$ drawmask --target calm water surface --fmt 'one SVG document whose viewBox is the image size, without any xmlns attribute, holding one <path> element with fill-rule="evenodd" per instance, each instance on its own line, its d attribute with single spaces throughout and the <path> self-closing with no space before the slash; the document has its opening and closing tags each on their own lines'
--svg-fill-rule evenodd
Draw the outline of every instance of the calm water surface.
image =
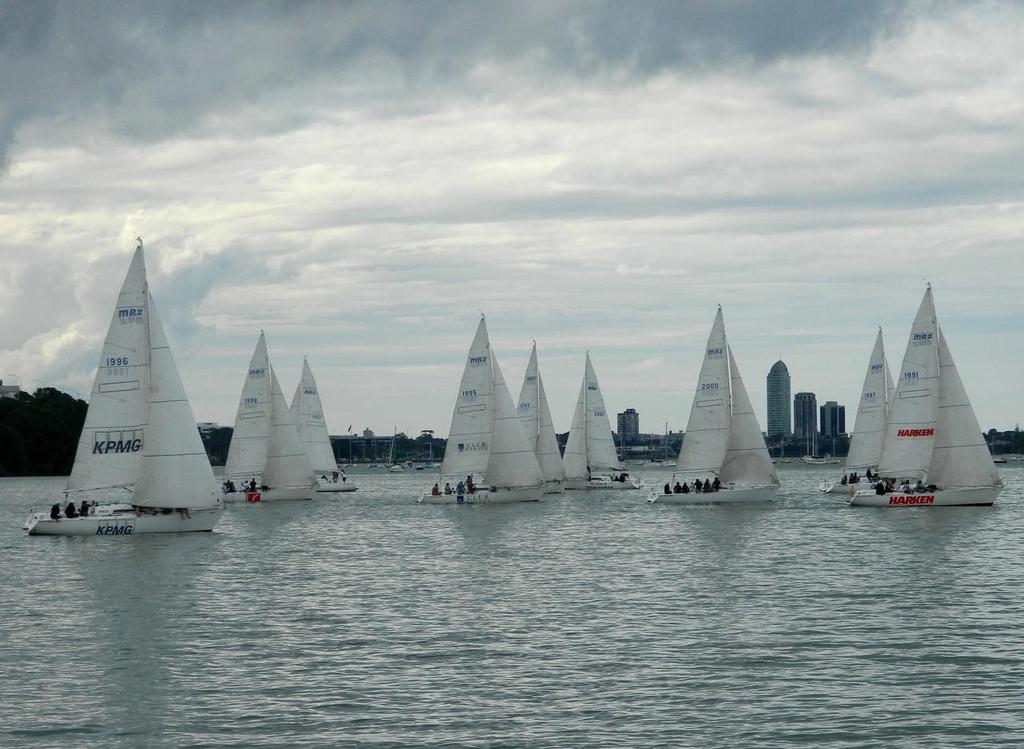
<svg viewBox="0 0 1024 749">
<path fill-rule="evenodd" d="M 1003 466 L 1008 486 L 995 508 L 858 510 L 812 491 L 826 469 L 782 466 L 783 492 L 774 506 L 751 508 L 681 508 L 646 504 L 639 493 L 568 494 L 537 505 L 498 507 L 428 507 L 409 504 L 428 479 L 423 473 L 359 475 L 360 492 L 311 502 L 229 508 L 215 533 L 119 538 L 27 538 L 19 528 L 30 507 L 47 508 L 64 484 L 62 479 L 0 479 L 0 550 L 5 582 L 0 614 L 0 745 L 22 747 L 198 746 L 635 747 L 1021 747 L 1024 736 L 1024 469 Z M 656 471 L 645 476 L 659 487 L 667 476 Z"/>
</svg>

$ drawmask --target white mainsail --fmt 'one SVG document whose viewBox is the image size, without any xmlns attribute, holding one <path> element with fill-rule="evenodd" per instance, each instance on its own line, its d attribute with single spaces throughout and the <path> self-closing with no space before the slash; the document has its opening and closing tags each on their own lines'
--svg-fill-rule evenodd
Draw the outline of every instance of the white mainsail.
<svg viewBox="0 0 1024 749">
<path fill-rule="evenodd" d="M 534 452 L 529 445 L 524 435 L 517 411 L 495 356 L 492 349 L 490 359 L 493 390 L 493 421 L 487 465 L 484 474 L 487 482 L 491 487 L 514 488 L 539 486 L 543 480 L 541 470 Z"/>
<path fill-rule="evenodd" d="M 238 407 L 224 472 L 225 476 L 234 477 L 259 476 L 263 472 L 267 459 L 267 447 L 270 430 L 271 394 L 270 368 L 265 336 L 262 330 L 249 364 Z"/>
<path fill-rule="evenodd" d="M 155 306 L 150 295 L 148 302 L 148 318 L 150 373 L 148 395 L 148 424 L 138 483 L 131 503 L 139 506 L 159 508 L 206 509 L 218 506 L 220 494 L 188 400 Z"/>
<path fill-rule="evenodd" d="M 262 472 L 263 483 L 273 489 L 289 487 L 312 486 L 314 482 L 312 466 L 309 462 L 272 366 L 268 364 L 271 389 L 270 427 L 267 442 L 266 464 Z"/>
<path fill-rule="evenodd" d="M 490 363 L 491 353 L 485 318 L 482 316 L 468 354 L 454 409 L 441 471 L 442 475 L 462 478 L 471 474 L 483 475 L 487 468 L 494 414 L 494 395 Z"/>
<path fill-rule="evenodd" d="M 602 393 L 588 351 L 585 366 L 586 398 L 586 429 L 587 453 L 591 470 L 621 470 L 622 465 L 618 458 Z"/>
<path fill-rule="evenodd" d="M 960 488 L 1002 486 L 1002 481 L 994 464 L 989 450 L 981 434 L 981 429 L 941 329 L 938 330 L 939 387 L 935 443 L 927 476 L 928 482 L 943 488 Z"/>
<path fill-rule="evenodd" d="M 337 464 L 331 444 L 316 381 L 306 359 L 304 357 L 302 374 L 291 403 L 291 414 L 307 456 L 314 470 L 318 472 L 337 470 Z"/>
<path fill-rule="evenodd" d="M 68 492 L 131 486 L 137 479 L 146 438 L 149 380 L 148 290 L 142 246 L 140 241 L 119 293 L 105 341 L 74 463 L 67 485 Z"/>
<path fill-rule="evenodd" d="M 726 452 L 718 475 L 721 483 L 748 486 L 779 486 L 779 480 L 771 460 L 762 434 L 730 346 L 726 346 L 731 377 L 732 411 Z"/>
<path fill-rule="evenodd" d="M 889 406 L 891 402 L 893 385 L 885 355 L 882 333 L 879 329 L 863 382 L 858 410 L 846 460 L 844 473 L 878 467 L 885 437 Z"/>
<path fill-rule="evenodd" d="M 879 467 L 881 476 L 899 479 L 923 477 L 931 465 L 938 406 L 939 372 L 937 325 L 931 286 L 926 291 L 913 324 L 889 414 Z"/>
<path fill-rule="evenodd" d="M 519 397 L 518 408 L 520 423 L 529 447 L 535 454 L 545 481 L 564 481 L 566 476 L 537 360 L 536 344 L 534 343 Z"/>
<path fill-rule="evenodd" d="M 731 388 L 727 356 L 727 343 L 722 311 L 719 307 L 708 339 L 684 436 L 677 462 L 677 471 L 681 473 L 708 474 L 717 474 L 725 459 L 729 438 L 732 415 Z"/>
<path fill-rule="evenodd" d="M 599 384 L 588 351 L 585 362 L 585 371 L 563 457 L 563 466 L 568 479 L 589 479 L 588 471 L 592 473 L 608 470 L 621 470 Z"/>
</svg>

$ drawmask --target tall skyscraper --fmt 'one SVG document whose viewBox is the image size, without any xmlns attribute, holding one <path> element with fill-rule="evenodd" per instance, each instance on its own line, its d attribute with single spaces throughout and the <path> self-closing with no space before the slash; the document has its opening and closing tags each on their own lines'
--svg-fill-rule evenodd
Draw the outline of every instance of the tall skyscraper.
<svg viewBox="0 0 1024 749">
<path fill-rule="evenodd" d="M 795 395 L 793 403 L 794 436 L 798 438 L 809 439 L 817 429 L 817 414 L 816 394 L 809 392 L 800 392 Z"/>
<path fill-rule="evenodd" d="M 637 411 L 631 407 L 622 412 L 617 414 L 617 430 L 620 440 L 628 441 L 637 439 L 639 434 L 639 415 Z"/>
<path fill-rule="evenodd" d="M 777 436 L 786 436 L 791 434 L 792 426 L 790 405 L 791 401 L 791 381 L 788 369 L 784 362 L 779 360 L 771 368 L 767 378 L 767 433 L 768 437 Z"/>
<path fill-rule="evenodd" d="M 845 406 L 840 405 L 835 401 L 828 401 L 820 407 L 820 416 L 821 434 L 827 437 L 834 437 L 846 433 L 845 424 Z"/>
</svg>

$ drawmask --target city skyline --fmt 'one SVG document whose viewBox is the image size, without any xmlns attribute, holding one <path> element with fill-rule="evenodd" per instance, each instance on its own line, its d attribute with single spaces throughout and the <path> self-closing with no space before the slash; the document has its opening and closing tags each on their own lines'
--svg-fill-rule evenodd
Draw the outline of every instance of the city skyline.
<svg viewBox="0 0 1024 749">
<path fill-rule="evenodd" d="M 938 316 L 981 424 L 1010 429 L 1024 415 L 1024 397 L 1007 373 L 1021 370 L 1024 347 L 1017 279 L 1024 268 L 1021 181 L 1024 6 L 999 2 L 959 4 L 816 3 L 780 11 L 762 4 L 714 5 L 432 4 L 258 5 L 17 3 L 1 7 L 0 58 L 0 372 L 26 389 L 54 384 L 88 396 L 113 300 L 138 236 L 145 240 L 151 286 L 197 420 L 232 424 L 248 359 L 262 328 L 283 389 L 292 392 L 305 354 L 319 381 L 329 427 L 447 431 L 467 347 L 482 309 L 505 377 L 518 388 L 534 338 L 556 429 L 568 429 L 588 348 L 611 414 L 629 405 L 678 431 L 685 427 L 708 327 L 722 303 L 729 339 L 762 429 L 768 429 L 764 375 L 781 354 L 790 368 L 793 388 L 854 404 L 877 327 L 882 325 L 895 370 L 926 279 L 933 283 Z"/>
</svg>

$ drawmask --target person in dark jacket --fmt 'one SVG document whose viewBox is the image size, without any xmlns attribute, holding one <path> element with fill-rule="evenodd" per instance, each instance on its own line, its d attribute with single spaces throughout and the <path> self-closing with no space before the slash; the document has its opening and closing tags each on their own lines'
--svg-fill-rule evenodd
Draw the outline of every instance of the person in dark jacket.
<svg viewBox="0 0 1024 749">
<path fill-rule="evenodd" d="M 80 506 L 79 511 L 79 515 L 86 518 L 89 514 L 89 503 L 83 499 Z"/>
<path fill-rule="evenodd" d="M 78 517 L 78 513 L 75 506 L 74 502 L 69 502 L 65 508 L 65 513 L 66 517 L 70 519 Z"/>
<path fill-rule="evenodd" d="M 54 503 L 51 508 L 50 515 L 51 520 L 59 520 L 61 515 L 61 511 L 59 503 Z"/>
</svg>

